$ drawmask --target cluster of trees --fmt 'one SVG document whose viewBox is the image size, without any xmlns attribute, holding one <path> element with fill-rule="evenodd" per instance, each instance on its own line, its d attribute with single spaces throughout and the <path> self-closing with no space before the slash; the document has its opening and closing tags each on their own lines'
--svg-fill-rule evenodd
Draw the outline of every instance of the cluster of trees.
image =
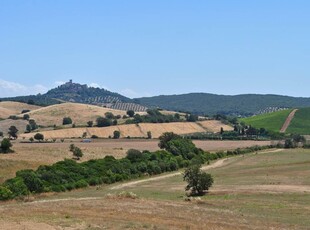
<svg viewBox="0 0 310 230">
<path fill-rule="evenodd" d="M 73 144 L 71 144 L 69 148 L 69 149 L 73 154 L 74 159 L 76 160 L 80 160 L 81 157 L 83 157 L 83 153 L 81 149 Z"/>
<path fill-rule="evenodd" d="M 178 113 L 174 115 L 165 115 L 161 113 L 158 109 L 148 109 L 146 115 L 142 115 L 136 114 L 132 116 L 133 118 L 126 121 L 126 124 L 130 124 L 147 123 L 163 123 L 178 122 L 183 121 Z"/>
<path fill-rule="evenodd" d="M 33 119 L 29 119 L 28 117 L 28 122 L 29 122 L 26 127 L 26 133 L 30 133 L 32 131 L 36 130 L 38 127 L 38 125 L 37 125 L 35 120 Z"/>
<path fill-rule="evenodd" d="M 103 159 L 89 161 L 81 163 L 77 163 L 76 161 L 67 159 L 56 163 L 50 166 L 40 166 L 36 171 L 32 170 L 24 170 L 17 172 L 15 178 L 7 180 L 0 188 L 0 199 L 11 199 L 16 197 L 28 195 L 30 193 L 39 193 L 52 191 L 57 192 L 65 191 L 94 185 L 105 184 L 109 184 L 120 181 L 137 178 L 146 174 L 153 175 L 176 170 L 194 164 L 203 164 L 208 160 L 211 154 L 207 153 L 200 149 L 196 148 L 192 142 L 172 133 L 164 134 L 160 139 L 160 146 L 162 150 L 154 152 L 133 150 L 129 150 L 126 157 L 122 159 L 116 159 L 111 156 L 107 156 Z M 76 147 L 74 145 L 71 151 L 75 151 Z"/>
<path fill-rule="evenodd" d="M 284 146 L 282 147 L 287 148 L 292 148 L 303 147 L 307 147 L 306 142 L 306 138 L 303 136 L 298 134 L 294 134 L 292 135 L 288 138 L 285 139 Z"/>
<path fill-rule="evenodd" d="M 18 135 L 17 135 L 19 130 L 15 127 L 17 126 L 10 126 L 8 130 L 8 134 L 10 139 L 17 139 Z M 4 135 L 4 134 L 1 130 L 0 132 L 0 137 L 3 137 Z"/>
</svg>

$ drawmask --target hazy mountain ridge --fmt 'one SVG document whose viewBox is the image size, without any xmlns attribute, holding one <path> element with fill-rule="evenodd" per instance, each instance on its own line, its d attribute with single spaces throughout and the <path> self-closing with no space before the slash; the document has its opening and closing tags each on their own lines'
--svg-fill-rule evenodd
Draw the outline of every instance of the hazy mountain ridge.
<svg viewBox="0 0 310 230">
<path fill-rule="evenodd" d="M 45 106 L 48 105 L 58 104 L 62 102 L 72 102 L 96 105 L 117 109 L 125 110 L 132 109 L 136 111 L 145 111 L 148 107 L 152 108 L 156 107 L 167 110 L 187 112 L 204 115 L 224 114 L 228 115 L 245 116 L 249 116 L 267 111 L 280 110 L 283 108 L 287 108 L 310 107 L 310 98 L 295 97 L 276 95 L 245 94 L 232 96 L 228 95 L 221 95 L 206 93 L 194 93 L 175 95 L 164 95 L 131 99 L 115 92 L 111 92 L 105 89 L 90 87 L 84 84 L 73 83 L 71 80 L 69 82 L 50 90 L 44 94 L 6 98 L 0 99 L 4 101 L 16 101 Z"/>
<path fill-rule="evenodd" d="M 295 97 L 276 95 L 268 94 L 270 95 L 251 94 L 247 94 L 231 96 L 227 95 L 220 95 L 205 93 L 189 93 L 191 94 L 171 95 L 165 95 L 150 97 L 137 98 L 135 100 L 144 105 L 150 107 L 158 107 L 169 110 L 180 111 L 185 111 L 200 114 L 206 114 L 211 115 L 219 113 L 223 114 L 232 115 L 250 116 L 261 110 L 271 107 L 285 108 L 306 107 L 310 107 L 310 98 Z"/>
</svg>

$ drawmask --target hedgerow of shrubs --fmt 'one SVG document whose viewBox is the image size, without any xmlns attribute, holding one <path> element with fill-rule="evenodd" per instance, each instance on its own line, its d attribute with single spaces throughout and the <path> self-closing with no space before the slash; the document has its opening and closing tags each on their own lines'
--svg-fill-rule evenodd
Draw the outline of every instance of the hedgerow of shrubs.
<svg viewBox="0 0 310 230">
<path fill-rule="evenodd" d="M 121 181 L 137 178 L 146 175 L 154 175 L 166 172 L 174 171 L 192 164 L 203 164 L 209 161 L 224 157 L 228 155 L 234 155 L 252 152 L 267 148 L 268 147 L 254 147 L 241 150 L 241 149 L 233 151 L 213 153 L 209 153 L 197 148 L 190 140 L 184 139 L 172 133 L 161 136 L 161 150 L 154 152 L 134 150 L 134 149 L 129 150 L 126 157 L 121 159 L 116 159 L 112 156 L 107 156 L 103 159 L 93 160 L 81 163 L 68 159 L 61 161 L 49 166 L 40 166 L 36 171 L 32 170 L 26 170 L 18 171 L 15 178 L 7 180 L 0 188 L 0 200 L 6 200 L 27 195 L 31 193 L 54 192 L 62 192 L 92 186 L 103 184 L 110 184 Z"/>
</svg>

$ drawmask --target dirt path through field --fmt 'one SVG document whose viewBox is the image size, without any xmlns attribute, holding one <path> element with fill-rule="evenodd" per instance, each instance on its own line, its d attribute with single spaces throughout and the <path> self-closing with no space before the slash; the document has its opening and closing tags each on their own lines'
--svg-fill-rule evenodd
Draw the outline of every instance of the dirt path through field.
<svg viewBox="0 0 310 230">
<path fill-rule="evenodd" d="M 178 172 L 172 173 L 160 176 L 149 178 L 131 182 L 125 183 L 112 187 L 111 190 L 123 189 L 123 188 L 127 187 L 131 187 L 136 185 L 139 184 L 152 181 L 156 181 L 172 177 L 183 174 L 180 171 Z M 227 161 L 233 158 L 224 158 L 226 159 L 221 159 L 210 165 L 203 166 L 201 169 L 204 171 L 212 169 L 217 168 L 224 166 L 228 163 Z M 261 154 L 265 153 L 278 152 L 283 150 L 281 149 L 275 149 L 277 150 L 266 151 L 259 153 Z M 243 156 L 238 156 L 241 157 Z"/>
<path fill-rule="evenodd" d="M 299 109 L 294 109 L 289 115 L 287 118 L 280 131 L 280 133 L 285 133 L 291 122 L 295 115 L 295 114 L 298 110 Z"/>
<path fill-rule="evenodd" d="M 310 192 L 310 186 L 303 186 L 293 185 L 295 186 L 287 185 L 264 185 L 260 186 L 259 184 L 254 186 L 243 186 L 242 190 L 250 190 L 271 191 L 276 190 L 273 192 Z M 152 181 L 156 181 L 183 174 L 180 170 L 177 172 L 168 174 L 160 176 L 149 178 L 131 182 L 124 183 L 110 188 L 110 190 L 116 190 L 125 188 L 135 186 L 139 184 Z M 101 197 L 88 197 L 78 198 L 68 197 L 70 198 L 56 199 L 44 199 L 35 201 L 28 203 L 24 203 L 27 204 L 50 203 L 54 203 L 66 201 L 77 201 L 98 200 L 103 198 Z M 216 168 L 222 167 L 228 164 L 230 159 L 237 158 L 237 157 L 221 159 L 217 161 L 210 165 L 203 166 L 201 170 L 208 170 Z M 283 151 L 282 149 L 275 149 L 277 150 L 272 150 L 260 152 L 259 154 L 263 154 L 272 153 Z M 221 191 L 225 192 L 225 188 L 216 191 L 217 192 L 221 192 Z M 6 205 L 2 205 L 4 206 L 0 206 L 0 209 L 6 207 Z M 17 205 L 15 204 L 9 204 L 8 206 Z M 239 158 L 244 156 L 238 156 Z M 233 187 L 231 191 L 234 191 Z"/>
<path fill-rule="evenodd" d="M 172 173 L 165 175 L 154 177 L 146 179 L 130 182 L 115 186 L 110 189 L 113 190 L 122 189 L 126 187 L 131 187 L 136 185 L 139 184 L 152 181 L 156 181 L 161 180 L 167 178 L 173 177 L 179 175 L 181 175 L 182 172 L 175 172 L 177 173 Z M 214 164 L 202 167 L 202 170 L 207 170 L 223 166 L 225 161 L 229 160 L 228 159 L 227 157 L 226 159 L 222 159 L 215 162 Z"/>
</svg>

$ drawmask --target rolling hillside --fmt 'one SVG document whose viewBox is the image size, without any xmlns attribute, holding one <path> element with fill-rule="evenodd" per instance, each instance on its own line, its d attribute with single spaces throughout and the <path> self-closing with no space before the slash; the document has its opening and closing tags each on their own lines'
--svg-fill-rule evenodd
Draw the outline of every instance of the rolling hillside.
<svg viewBox="0 0 310 230">
<path fill-rule="evenodd" d="M 40 107 L 35 105 L 31 105 L 24 103 L 8 101 L 4 101 L 0 102 L 0 117 L 1 119 L 5 119 L 12 115 L 16 115 L 21 114 L 22 110 L 32 110 L 39 109 Z"/>
<path fill-rule="evenodd" d="M 241 121 L 248 125 L 250 125 L 256 128 L 264 128 L 271 131 L 278 132 L 279 132 L 292 110 L 293 109 L 289 109 L 287 110 L 279 111 L 277 112 L 260 115 L 250 117 L 241 119 L 239 120 Z"/>
<path fill-rule="evenodd" d="M 151 123 L 142 123 L 138 125 L 134 124 L 128 125 L 123 125 L 113 126 L 101 128 L 96 127 L 88 128 L 75 128 L 56 130 L 40 132 L 48 139 L 55 138 L 78 138 L 82 137 L 83 133 L 86 132 L 88 138 L 94 135 L 103 138 L 108 138 L 109 136 L 113 136 L 113 132 L 116 130 L 120 131 L 122 139 L 129 136 L 133 138 L 133 137 L 146 138 L 148 130 L 152 132 L 152 137 L 157 138 L 165 132 L 173 132 L 177 134 L 187 134 L 203 132 L 219 132 L 222 126 L 225 130 L 229 130 L 233 129 L 229 126 L 225 125 L 218 121 L 208 121 L 206 124 L 206 122 L 202 125 L 197 123 L 187 122 L 165 123 L 149 124 Z M 29 138 L 34 136 L 34 133 L 33 133 L 19 135 L 22 137 Z"/>
<path fill-rule="evenodd" d="M 111 112 L 115 115 L 120 115 L 122 116 L 126 114 L 126 111 L 110 109 L 93 105 L 82 104 L 76 103 L 63 103 L 61 104 L 48 106 L 29 112 L 30 118 L 34 119 L 39 125 L 46 126 L 53 126 L 55 123 L 57 126 L 62 125 L 63 118 L 70 116 L 73 121 L 76 125 L 85 125 L 89 121 L 94 121 L 95 123 L 96 118 L 100 116 L 104 116 L 106 112 Z"/>
<path fill-rule="evenodd" d="M 232 115 L 237 115 L 248 116 L 270 107 L 287 108 L 306 107 L 310 107 L 310 98 L 299 98 L 286 96 L 272 95 L 262 95 L 252 94 L 231 96 L 202 93 L 193 93 L 189 94 L 149 97 L 140 98 L 134 99 L 143 105 L 150 107 L 159 107 L 165 109 L 176 111 L 186 111 L 201 114 L 213 115 L 218 113 Z"/>
<path fill-rule="evenodd" d="M 51 90 L 44 94 L 33 95 L 27 96 L 21 96 L 9 98 L 2 98 L 1 101 L 15 101 L 27 103 L 31 101 L 31 103 L 38 105 L 46 106 L 58 104 L 66 102 L 71 102 L 88 104 L 102 106 L 113 109 L 120 110 L 133 110 L 137 112 L 144 112 L 148 109 L 145 106 L 135 103 L 135 101 L 120 94 L 106 90 L 106 89 L 94 87 L 90 87 L 85 84 L 73 83 L 71 79 L 70 81 Z"/>
<path fill-rule="evenodd" d="M 310 108 L 302 108 L 297 111 L 287 130 L 287 132 L 292 133 L 296 133 L 300 134 L 309 135 L 310 133 Z"/>
</svg>

